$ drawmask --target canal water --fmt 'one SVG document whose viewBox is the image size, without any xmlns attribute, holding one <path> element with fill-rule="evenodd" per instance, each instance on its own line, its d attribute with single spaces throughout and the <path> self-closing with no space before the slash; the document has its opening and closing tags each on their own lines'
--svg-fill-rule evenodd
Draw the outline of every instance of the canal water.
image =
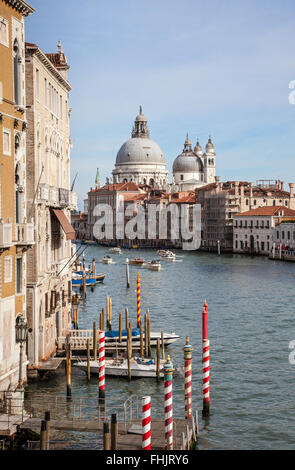
<svg viewBox="0 0 295 470">
<path fill-rule="evenodd" d="M 132 324 L 136 324 L 136 278 L 139 271 L 141 276 L 141 312 L 150 309 L 152 330 L 174 331 L 182 337 L 168 349 L 175 366 L 183 366 L 183 348 L 187 334 L 194 349 L 192 366 L 193 386 L 193 408 L 199 411 L 200 436 L 198 445 L 199 449 L 294 449 L 295 429 L 294 383 L 295 365 L 289 364 L 289 342 L 295 338 L 294 303 L 295 266 L 291 263 L 270 260 L 263 257 L 248 257 L 240 255 L 220 255 L 196 252 L 177 251 L 177 262 L 162 262 L 163 270 L 156 272 L 130 265 L 130 289 L 126 288 L 125 259 L 140 256 L 150 260 L 157 257 L 155 250 L 123 250 L 121 255 L 111 254 L 115 264 L 109 265 L 102 264 L 101 260 L 108 249 L 92 245 L 86 249 L 86 265 L 91 263 L 92 258 L 96 259 L 98 272 L 107 273 L 104 283 L 96 286 L 93 293 L 88 288 L 86 306 L 79 306 L 79 329 L 91 329 L 94 320 L 98 320 L 107 295 L 112 296 L 113 308 L 113 329 L 118 328 L 118 315 L 127 305 Z M 130 395 L 152 395 L 152 415 L 163 416 L 163 384 L 150 379 L 129 380 L 106 378 L 107 399 L 121 412 L 123 403 Z M 211 419 L 207 422 L 201 419 L 202 401 L 202 369 L 201 365 L 202 309 L 205 298 L 208 304 L 208 326 L 210 343 L 211 387 Z M 31 394 L 57 395 L 66 395 L 66 378 L 63 371 L 27 386 Z M 90 384 L 86 382 L 85 373 L 73 366 L 72 389 L 73 397 L 97 398 L 97 378 L 92 378 Z M 183 377 L 179 376 L 174 379 L 173 388 L 174 416 L 184 417 L 184 394 Z M 85 436 L 76 432 L 74 448 L 85 448 Z M 94 448 L 98 445 L 97 438 L 89 433 L 88 448 Z M 62 439 L 68 439 L 65 432 Z"/>
</svg>

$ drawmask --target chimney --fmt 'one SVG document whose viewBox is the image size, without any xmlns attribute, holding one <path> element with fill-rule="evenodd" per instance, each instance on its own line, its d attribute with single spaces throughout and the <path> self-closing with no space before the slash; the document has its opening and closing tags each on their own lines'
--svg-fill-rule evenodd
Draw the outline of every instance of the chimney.
<svg viewBox="0 0 295 470">
<path fill-rule="evenodd" d="M 244 197 L 244 186 L 245 185 L 241 184 L 240 189 L 240 193 L 241 197 Z"/>
<path fill-rule="evenodd" d="M 253 196 L 253 184 L 251 181 L 250 186 L 250 198 L 254 197 Z"/>
<path fill-rule="evenodd" d="M 293 198 L 294 196 L 294 183 L 289 183 L 290 191 L 290 198 Z"/>
<path fill-rule="evenodd" d="M 238 196 L 239 194 L 239 182 L 237 181 L 234 182 L 235 192 L 235 196 Z"/>
<path fill-rule="evenodd" d="M 284 183 L 282 180 L 280 183 L 280 188 L 283 192 L 284 188 Z"/>
</svg>

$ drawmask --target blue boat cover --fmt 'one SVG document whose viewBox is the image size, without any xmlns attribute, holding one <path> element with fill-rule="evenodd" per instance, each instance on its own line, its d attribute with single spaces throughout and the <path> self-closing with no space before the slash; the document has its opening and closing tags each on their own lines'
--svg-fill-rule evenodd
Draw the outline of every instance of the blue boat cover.
<svg viewBox="0 0 295 470">
<path fill-rule="evenodd" d="M 113 331 L 109 331 L 105 332 L 105 337 L 111 337 L 111 338 L 115 337 L 119 337 L 119 330 L 111 330 Z M 132 331 L 132 336 L 136 336 L 140 335 L 140 329 L 138 328 L 133 328 Z M 127 330 L 125 329 L 126 330 L 122 330 L 122 336 L 127 336 Z"/>
</svg>

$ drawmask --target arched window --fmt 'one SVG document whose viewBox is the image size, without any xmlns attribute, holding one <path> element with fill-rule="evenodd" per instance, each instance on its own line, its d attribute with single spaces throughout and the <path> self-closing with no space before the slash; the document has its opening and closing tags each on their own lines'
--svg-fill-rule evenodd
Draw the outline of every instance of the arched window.
<svg viewBox="0 0 295 470">
<path fill-rule="evenodd" d="M 21 62 L 19 46 L 17 39 L 15 39 L 13 46 L 13 60 L 14 80 L 14 98 L 15 104 L 21 104 L 20 101 L 20 66 Z"/>
<path fill-rule="evenodd" d="M 183 181 L 183 174 L 181 174 L 180 177 L 181 181 Z"/>
<path fill-rule="evenodd" d="M 143 184 L 146 184 L 146 178 L 143 178 Z"/>
<path fill-rule="evenodd" d="M 149 181 L 149 185 L 153 187 L 154 185 L 154 180 L 152 177 Z"/>
<path fill-rule="evenodd" d="M 20 167 L 19 163 L 18 163 L 15 168 L 15 204 L 16 214 L 16 218 L 15 222 L 18 223 L 20 223 L 21 219 L 21 212 L 22 200 L 20 188 Z"/>
</svg>

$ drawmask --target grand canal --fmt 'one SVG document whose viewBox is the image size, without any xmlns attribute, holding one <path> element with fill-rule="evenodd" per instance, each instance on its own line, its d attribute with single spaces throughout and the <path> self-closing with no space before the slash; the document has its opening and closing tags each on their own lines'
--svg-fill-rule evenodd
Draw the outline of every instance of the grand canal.
<svg viewBox="0 0 295 470">
<path fill-rule="evenodd" d="M 202 449 L 290 449 L 294 447 L 295 429 L 294 380 L 295 365 L 289 363 L 289 342 L 295 338 L 294 303 L 295 264 L 269 260 L 261 257 L 252 258 L 236 255 L 220 255 L 178 251 L 176 263 L 163 262 L 163 271 L 155 272 L 140 267 L 142 313 L 149 307 L 151 315 L 152 330 L 176 331 L 182 338 L 168 349 L 175 366 L 183 366 L 183 348 L 187 334 L 194 349 L 192 370 L 193 374 L 193 408 L 198 409 L 200 416 L 202 407 L 201 384 L 201 313 L 204 300 L 208 302 L 208 323 L 211 352 L 211 417 L 207 423 L 200 418 L 200 435 L 198 447 Z M 108 294 L 113 298 L 113 328 L 117 328 L 119 314 L 127 305 L 133 326 L 136 321 L 136 279 L 138 268 L 130 266 L 131 289 L 126 289 L 125 270 L 125 258 L 141 256 L 149 260 L 157 257 L 154 250 L 123 250 L 122 255 L 112 255 L 115 264 L 105 265 L 100 262 L 107 250 L 101 247 L 91 246 L 86 251 L 86 265 L 95 257 L 97 264 L 97 272 L 106 272 L 105 283 L 96 286 L 93 293 L 87 289 L 87 302 L 79 310 L 79 328 L 91 328 L 94 320 L 98 322 L 99 314 Z M 132 394 L 142 396 L 148 394 L 152 396 L 152 414 L 163 414 L 163 383 L 143 379 L 131 381 L 106 378 L 107 398 L 120 408 L 125 400 Z M 31 383 L 27 389 L 34 394 L 59 394 L 64 396 L 66 391 L 66 378 L 63 372 L 48 377 L 37 383 Z M 75 397 L 97 397 L 97 379 L 93 378 L 88 385 L 85 379 L 85 374 L 76 369 L 72 378 L 72 392 Z M 184 417 L 183 377 L 176 377 L 174 381 L 174 415 Z M 89 436 L 89 447 L 95 447 L 95 436 Z M 74 437 L 77 449 L 82 436 L 77 433 Z"/>
</svg>

